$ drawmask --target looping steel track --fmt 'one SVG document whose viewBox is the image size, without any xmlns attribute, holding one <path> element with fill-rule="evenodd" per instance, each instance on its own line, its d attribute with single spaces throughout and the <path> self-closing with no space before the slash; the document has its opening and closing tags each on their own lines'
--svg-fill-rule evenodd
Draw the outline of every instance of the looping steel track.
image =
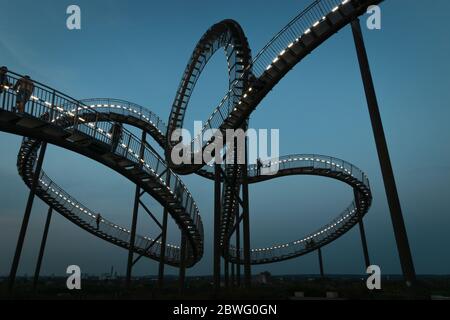
<svg viewBox="0 0 450 320">
<path fill-rule="evenodd" d="M 0 96 L 0 130 L 24 136 L 17 162 L 19 173 L 27 185 L 31 185 L 38 151 L 43 141 L 77 152 L 117 171 L 154 198 L 166 209 L 188 239 L 187 267 L 193 267 L 203 256 L 203 226 L 199 211 L 190 193 L 177 175 L 196 173 L 205 178 L 214 179 L 213 167 L 204 164 L 173 164 L 171 155 L 180 140 L 172 139 L 173 133 L 182 128 L 190 97 L 205 66 L 217 50 L 224 49 L 228 64 L 230 88 L 203 128 L 203 133 L 209 129 L 227 130 L 245 127 L 249 116 L 264 98 L 295 65 L 330 37 L 366 11 L 369 6 L 379 4 L 381 0 L 316 0 L 285 27 L 252 59 L 247 39 L 240 25 L 232 20 L 225 20 L 211 27 L 199 41 L 189 61 L 176 94 L 167 126 L 152 112 L 135 104 L 121 100 L 103 99 L 77 100 L 35 81 L 33 95 L 22 115 L 14 111 L 17 92 L 7 87 Z M 257 175 L 254 166 L 248 166 L 250 184 L 289 175 L 317 175 L 339 180 L 353 188 L 355 199 L 335 220 L 311 234 L 292 242 L 251 250 L 251 264 L 273 263 L 297 257 L 317 249 L 338 238 L 360 221 L 370 207 L 372 199 L 368 179 L 362 171 L 343 160 L 317 155 L 293 155 L 274 160 L 281 167 L 277 174 L 268 176 Z M 41 171 L 37 195 L 51 207 L 77 225 L 96 236 L 126 249 L 130 247 L 130 231 L 103 218 L 98 230 L 95 225 L 96 214 L 67 193 Z M 224 191 L 222 207 L 221 244 L 227 243 L 234 231 L 232 222 L 236 220 L 236 205 L 235 192 L 239 190 L 241 170 L 239 166 L 224 165 Z M 109 129 L 116 122 L 132 125 L 146 131 L 165 151 L 165 160 L 147 143 L 126 130 L 117 149 L 112 149 Z M 161 242 L 150 237 L 138 236 L 132 251 L 158 261 L 161 253 Z M 180 248 L 175 245 L 167 245 L 164 263 L 180 267 Z M 243 264 L 243 256 L 236 253 L 243 251 L 232 247 L 227 250 L 223 247 L 222 254 L 228 261 Z M 8 71 L 8 80 L 12 86 L 18 81 L 20 75 Z M 215 145 L 214 139 L 204 143 L 202 149 Z M 190 145 L 192 160 L 197 152 L 191 140 Z"/>
</svg>

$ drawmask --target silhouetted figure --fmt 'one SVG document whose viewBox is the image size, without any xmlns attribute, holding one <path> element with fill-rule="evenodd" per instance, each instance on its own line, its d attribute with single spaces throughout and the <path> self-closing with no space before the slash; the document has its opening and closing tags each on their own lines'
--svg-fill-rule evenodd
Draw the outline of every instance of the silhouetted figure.
<svg viewBox="0 0 450 320">
<path fill-rule="evenodd" d="M 258 158 L 257 161 L 257 176 L 260 176 L 261 174 L 261 169 L 263 166 L 263 164 L 260 158 Z"/>
<path fill-rule="evenodd" d="M 113 153 L 116 152 L 118 146 L 120 141 L 121 141 L 123 134 L 123 128 L 122 124 L 118 123 L 119 122 L 114 122 L 109 132 L 111 135 L 111 150 Z"/>
<path fill-rule="evenodd" d="M 99 212 L 96 217 L 96 228 L 98 231 L 100 227 L 100 223 L 102 219 L 102 218 Z"/>
<path fill-rule="evenodd" d="M 7 74 L 8 70 L 6 66 L 2 66 L 0 69 L 0 94 L 4 92 L 5 87 L 10 86 L 10 84 L 8 80 Z"/>
<path fill-rule="evenodd" d="M 30 77 L 29 76 L 25 76 L 17 81 L 13 89 L 14 91 L 18 91 L 16 99 L 16 107 L 19 113 L 24 113 L 26 104 L 29 100 L 31 97 L 34 90 L 34 85 Z"/>
<path fill-rule="evenodd" d="M 183 186 L 180 184 L 179 183 L 176 187 L 175 194 L 177 198 L 177 199 L 181 201 L 183 197 Z"/>
<path fill-rule="evenodd" d="M 306 242 L 306 247 L 307 249 L 311 249 L 315 247 L 316 243 L 314 239 L 310 239 L 310 240 Z"/>
</svg>

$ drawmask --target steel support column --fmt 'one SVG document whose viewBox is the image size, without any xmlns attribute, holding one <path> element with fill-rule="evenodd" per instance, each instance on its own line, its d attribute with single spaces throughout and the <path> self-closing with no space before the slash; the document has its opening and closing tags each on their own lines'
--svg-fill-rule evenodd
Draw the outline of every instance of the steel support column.
<svg viewBox="0 0 450 320">
<path fill-rule="evenodd" d="M 239 217 L 239 209 L 237 209 L 236 220 L 237 227 L 236 228 L 236 253 L 237 261 L 235 265 L 236 267 L 236 286 L 239 287 L 241 286 L 241 242 L 240 235 L 241 223 Z"/>
<path fill-rule="evenodd" d="M 220 266 L 221 262 L 220 245 L 220 240 L 221 206 L 221 164 L 215 164 L 215 173 L 214 196 L 214 247 L 213 260 L 214 258 L 213 267 L 214 289 L 215 293 L 218 293 L 220 289 L 220 274 L 221 270 Z"/>
<path fill-rule="evenodd" d="M 53 210 L 50 206 L 48 210 L 48 211 L 44 230 L 42 238 L 36 267 L 34 276 L 33 285 L 33 290 L 36 290 L 39 278 L 42 262 L 45 250 L 48 234 L 50 224 L 52 216 Z"/>
<path fill-rule="evenodd" d="M 127 269 L 126 276 L 126 287 L 130 287 L 131 282 L 132 270 L 133 266 L 134 248 L 136 236 L 136 232 L 138 216 L 139 206 L 139 202 L 141 195 L 141 188 L 137 185 L 136 185 L 132 221 L 130 239 L 130 245 L 128 253 Z M 143 159 L 144 155 L 145 146 L 146 138 L 146 133 L 147 132 L 143 131 L 142 136 L 140 152 L 140 159 Z M 140 166 L 142 167 L 142 163 Z"/>
<path fill-rule="evenodd" d="M 165 259 L 166 250 L 167 238 L 168 215 L 168 210 L 164 209 L 163 215 L 162 232 L 161 246 L 160 257 L 159 265 L 158 280 L 158 285 L 159 289 L 163 289 L 164 283 Z M 170 185 L 169 182 L 168 185 Z"/>
<path fill-rule="evenodd" d="M 367 268 L 371 265 L 370 260 L 367 243 L 365 232 L 364 224 L 362 218 L 360 222 L 359 221 L 359 226 L 361 238 L 362 246 L 363 247 L 364 259 L 366 267 Z"/>
<path fill-rule="evenodd" d="M 365 264 L 366 268 L 370 266 L 370 260 L 367 243 L 364 225 L 363 218 L 361 218 L 359 223 L 359 227 L 364 257 Z M 355 188 L 354 193 L 355 203 L 359 203 L 360 195 L 359 193 Z"/>
<path fill-rule="evenodd" d="M 132 219 L 131 231 L 130 240 L 130 245 L 128 253 L 127 269 L 126 276 L 126 286 L 130 288 L 131 281 L 133 262 L 134 253 L 133 251 L 135 243 L 136 232 L 138 215 L 139 206 L 140 190 L 140 186 L 136 185 L 134 205 Z"/>
<path fill-rule="evenodd" d="M 165 262 L 166 250 L 167 239 L 168 217 L 168 210 L 164 207 L 163 214 L 163 222 L 161 228 L 162 229 L 161 236 L 162 234 L 161 240 L 160 261 L 159 261 L 158 284 L 159 290 L 163 289 L 164 283 Z M 171 172 L 167 170 L 166 175 L 166 183 L 169 187 L 170 186 L 170 182 Z"/>
<path fill-rule="evenodd" d="M 225 258 L 224 261 L 224 279 L 225 287 L 228 288 L 229 286 L 229 263 Z M 229 248 L 225 249 L 228 250 L 228 249 Z"/>
<path fill-rule="evenodd" d="M 407 285 L 412 285 L 416 279 L 416 275 L 406 229 L 403 217 L 399 198 L 384 131 L 378 105 L 377 99 L 370 68 L 359 19 L 355 19 L 351 24 L 364 87 L 375 140 L 389 206 L 395 236 L 401 265 L 404 277 Z"/>
<path fill-rule="evenodd" d="M 250 228 L 249 205 L 249 195 L 248 172 L 248 140 L 246 136 L 245 141 L 245 164 L 243 167 L 242 188 L 243 199 L 243 235 L 244 241 L 243 245 L 244 255 L 244 283 L 247 288 L 251 286 L 251 272 L 250 239 Z"/>
<path fill-rule="evenodd" d="M 32 180 L 30 190 L 24 215 L 19 235 L 14 257 L 10 272 L 9 279 L 9 284 L 8 289 L 11 294 L 15 283 L 16 277 L 24 242 L 29 221 L 34 200 L 39 178 L 41 171 L 44 158 L 47 146 L 47 142 L 42 142 L 40 150 L 38 159 L 35 170 Z"/>
<path fill-rule="evenodd" d="M 179 280 L 179 290 L 180 294 L 182 294 L 184 290 L 185 286 L 185 282 L 186 268 L 185 264 L 186 258 L 186 253 L 187 247 L 186 238 L 182 231 L 181 235 L 180 256 Z"/>
<path fill-rule="evenodd" d="M 235 264 L 233 263 L 232 262 L 230 266 L 231 268 L 231 279 L 230 283 L 231 287 L 234 287 L 236 282 L 235 281 Z"/>
<path fill-rule="evenodd" d="M 323 260 L 321 248 L 319 248 L 318 251 L 319 265 L 320 271 L 320 275 L 323 279 L 325 275 L 324 272 Z"/>
</svg>

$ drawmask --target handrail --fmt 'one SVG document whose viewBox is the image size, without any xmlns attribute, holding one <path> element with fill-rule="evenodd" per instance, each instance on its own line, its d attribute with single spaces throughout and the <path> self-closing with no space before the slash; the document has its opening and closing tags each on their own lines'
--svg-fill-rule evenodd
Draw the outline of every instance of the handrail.
<svg viewBox="0 0 450 320">
<path fill-rule="evenodd" d="M 253 72 L 255 75 L 255 64 L 263 59 L 266 53 L 277 44 L 279 50 L 275 53 L 277 54 L 288 47 L 290 43 L 297 39 L 302 35 L 318 21 L 319 21 L 328 14 L 335 8 L 340 6 L 342 4 L 346 4 L 349 0 L 316 0 L 295 17 L 282 29 L 259 51 L 252 61 L 253 68 Z M 283 36 L 289 32 L 291 32 L 291 37 L 283 39 Z M 273 61 L 276 56 L 271 56 L 269 61 Z M 277 43 L 280 40 L 285 43 L 281 45 Z M 263 69 L 258 71 L 265 71 L 265 67 L 269 65 L 265 65 Z M 306 24 L 299 25 L 306 20 Z"/>
<path fill-rule="evenodd" d="M 155 126 L 155 127 L 161 134 L 165 136 L 167 130 L 167 126 L 164 121 L 153 112 L 147 108 L 131 102 L 119 99 L 105 98 L 92 98 L 88 99 L 79 100 L 94 109 L 102 108 L 106 108 L 117 109 L 118 106 L 122 106 L 122 110 L 126 110 L 130 111 L 130 114 L 134 113 L 137 114 L 150 123 Z M 123 109 L 125 106 L 128 109 Z"/>
<path fill-rule="evenodd" d="M 25 113 L 54 125 L 61 126 L 66 129 L 86 134 L 92 138 L 107 145 L 111 145 L 111 136 L 108 132 L 114 121 L 99 120 L 101 114 L 85 104 L 36 81 L 32 80 L 34 86 L 32 95 L 26 106 Z M 114 152 L 126 158 L 137 165 L 143 164 L 142 169 L 154 177 L 158 177 L 160 184 L 164 187 L 175 197 L 175 190 L 177 202 L 184 208 L 184 212 L 194 225 L 196 229 L 186 231 L 191 234 L 195 233 L 202 234 L 202 226 L 198 208 L 186 186 L 181 180 L 152 149 L 143 144 L 144 156 L 142 160 L 135 150 L 139 150 L 143 142 L 131 132 L 124 128 L 122 141 Z M 8 86 L 3 96 L 3 108 L 13 112 L 15 93 Z M 9 70 L 7 76 L 10 86 L 14 86 L 22 76 Z M 171 176 L 170 183 L 166 184 L 167 176 Z M 166 172 L 162 176 L 161 172 Z M 174 212 L 170 214 L 179 214 Z"/>
<path fill-rule="evenodd" d="M 236 86 L 244 79 L 252 75 L 259 79 L 281 53 L 287 49 L 303 35 L 309 33 L 314 26 L 323 21 L 326 16 L 355 0 L 316 0 L 293 19 L 280 31 L 261 49 L 241 75 L 230 84 L 230 87 L 224 97 L 203 126 L 201 135 L 207 130 L 220 128 L 235 110 L 242 102 L 242 99 L 238 101 L 230 101 L 235 95 Z M 194 137 L 190 143 L 191 152 L 195 153 L 194 145 L 198 137 Z M 210 142 L 203 142 L 204 147 Z"/>
</svg>

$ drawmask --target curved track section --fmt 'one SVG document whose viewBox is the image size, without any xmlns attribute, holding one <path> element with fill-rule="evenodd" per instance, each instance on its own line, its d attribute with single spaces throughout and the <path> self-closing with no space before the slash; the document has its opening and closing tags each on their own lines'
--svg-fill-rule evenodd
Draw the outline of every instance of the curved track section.
<svg viewBox="0 0 450 320">
<path fill-rule="evenodd" d="M 244 125 L 250 115 L 263 99 L 290 70 L 316 48 L 360 15 L 364 14 L 369 6 L 378 4 L 383 0 L 316 0 L 296 17 L 267 44 L 247 66 L 245 60 L 241 67 L 240 76 L 230 83 L 230 89 L 215 109 L 203 128 L 202 137 L 209 129 L 218 129 L 224 133 L 228 129 L 237 129 Z M 205 53 L 203 41 L 208 42 L 209 31 L 199 43 L 185 72 L 170 115 L 167 135 L 169 147 L 167 154 L 169 160 L 173 146 L 180 141 L 171 141 L 172 133 L 177 129 L 182 128 L 183 121 L 188 102 L 193 89 L 203 67 L 208 59 L 202 57 Z M 204 165 L 195 165 L 189 164 L 175 165 L 170 162 L 170 166 L 176 172 L 182 174 L 194 173 Z M 196 137 L 190 142 L 189 147 L 193 156 L 197 151 L 195 147 Z M 203 141 L 203 149 L 209 146 L 214 147 L 215 140 Z M 245 49 L 245 45 L 239 48 Z"/>
<path fill-rule="evenodd" d="M 175 172 L 182 174 L 186 174 L 193 173 L 202 168 L 204 164 L 195 164 L 194 158 L 196 153 L 203 152 L 203 149 L 197 151 L 193 142 L 190 143 L 190 157 L 191 161 L 189 165 L 172 163 L 172 152 L 179 152 L 173 148 L 180 143 L 180 139 L 173 140 L 173 134 L 183 128 L 183 124 L 190 98 L 195 88 L 195 86 L 203 70 L 212 56 L 221 48 L 223 48 L 228 62 L 229 84 L 233 89 L 230 93 L 227 101 L 222 101 L 226 106 L 227 112 L 241 99 L 247 86 L 249 74 L 244 71 L 250 69 L 251 54 L 248 42 L 242 29 L 238 23 L 232 20 L 224 20 L 210 28 L 204 35 L 198 43 L 190 59 L 183 76 L 174 101 L 168 124 L 166 158 Z M 218 126 L 214 127 L 210 117 L 202 133 L 208 128 L 213 129 L 219 128 Z"/>
<path fill-rule="evenodd" d="M 365 13 L 369 6 L 379 4 L 381 0 L 316 0 L 290 22 L 256 55 L 251 64 L 243 73 L 243 77 L 248 80 L 248 86 L 238 103 L 233 103 L 234 91 L 234 85 L 230 85 L 230 90 L 219 105 L 214 111 L 203 129 L 218 128 L 223 132 L 230 128 L 235 129 L 241 127 L 263 99 L 290 70 L 305 57 L 329 38 L 359 16 Z M 233 181 L 231 169 L 226 168 L 227 181 L 224 181 L 224 186 L 221 237 L 221 244 L 225 245 L 232 232 L 232 228 L 238 207 L 235 194 L 239 187 Z M 263 252 L 266 256 L 259 258 L 252 258 L 252 263 L 256 264 L 274 262 L 289 259 L 309 252 L 314 249 L 300 250 L 287 254 L 276 250 L 271 247 L 261 251 L 256 251 L 251 254 Z M 309 246 L 316 249 L 337 238 L 339 233 L 328 237 L 326 241 L 317 241 L 320 245 Z M 205 166 L 198 172 L 207 177 L 213 177 L 211 168 Z M 357 223 L 354 221 L 341 227 L 344 233 Z M 202 147 L 214 145 L 214 141 L 206 141 Z M 358 215 L 369 209 L 357 208 Z M 189 166 L 185 166 L 183 170 L 190 170 Z M 293 249 L 293 245 L 283 247 L 283 249 L 289 247 Z M 236 82 L 237 88 L 241 86 Z M 235 257 L 236 260 L 242 260 Z M 233 252 L 229 253 L 233 256 Z"/>
<path fill-rule="evenodd" d="M 207 31 L 197 45 L 185 71 L 174 101 L 167 126 L 153 113 L 137 105 L 120 100 L 100 99 L 80 102 L 35 81 L 34 93 L 23 115 L 13 112 L 17 94 L 8 88 L 2 95 L 0 111 L 0 130 L 29 137 L 23 140 L 17 163 L 22 178 L 29 186 L 41 140 L 76 152 L 108 166 L 138 185 L 165 207 L 188 239 L 188 253 L 187 266 L 193 266 L 203 256 L 203 228 L 197 207 L 190 193 L 171 169 L 180 174 L 196 173 L 207 178 L 213 178 L 213 168 L 204 164 L 173 164 L 171 154 L 180 140 L 172 140 L 172 134 L 182 128 L 189 100 L 202 71 L 210 59 L 218 49 L 223 48 L 229 65 L 230 88 L 203 128 L 202 136 L 209 128 L 222 130 L 244 128 L 250 115 L 263 99 L 294 66 L 321 44 L 353 20 L 364 13 L 370 5 L 380 4 L 381 0 L 316 0 L 285 27 L 252 60 L 248 42 L 239 24 L 232 20 L 224 20 Z M 253 183 L 288 175 L 319 175 L 339 180 L 351 186 L 355 192 L 355 201 L 336 219 L 316 232 L 293 242 L 260 249 L 252 249 L 251 264 L 270 263 L 294 258 L 314 250 L 336 239 L 350 229 L 364 216 L 371 204 L 369 181 L 361 171 L 344 161 L 322 156 L 300 155 L 279 159 L 280 170 L 275 176 L 256 176 L 254 168 L 250 168 L 249 182 Z M 99 230 L 93 226 L 94 213 L 66 193 L 43 172 L 39 181 L 38 196 L 67 218 L 86 230 L 99 237 L 124 248 L 129 248 L 129 231 L 103 219 Z M 222 246 L 233 233 L 232 223 L 236 218 L 236 200 L 232 197 L 240 187 L 240 166 L 225 165 L 222 229 Z M 149 145 L 125 130 L 120 145 L 113 151 L 109 130 L 114 122 L 126 123 L 145 129 L 165 151 L 168 164 Z M 138 236 L 134 251 L 153 259 L 159 259 L 159 242 L 155 239 Z M 165 263 L 178 267 L 180 261 L 180 248 L 168 245 Z M 224 258 L 242 264 L 242 256 L 237 256 L 235 247 L 228 250 L 223 249 Z M 191 160 L 198 151 L 194 149 L 195 138 L 189 144 Z M 216 140 L 202 141 L 201 150 L 214 145 Z M 14 84 L 18 79 L 18 74 L 8 73 L 10 83 Z"/>
<path fill-rule="evenodd" d="M 277 262 L 291 259 L 304 255 L 321 247 L 337 239 L 348 231 L 359 222 L 368 211 L 371 205 L 372 197 L 368 178 L 360 169 L 345 161 L 332 157 L 317 155 L 289 155 L 273 161 L 270 165 L 266 165 L 263 170 L 271 170 L 270 167 L 274 165 L 280 166 L 278 172 L 272 175 L 257 175 L 256 169 L 253 165 L 249 171 L 249 183 L 255 183 L 293 175 L 309 175 L 320 176 L 335 179 L 348 185 L 354 190 L 355 200 L 337 217 L 333 221 L 314 232 L 293 242 L 255 249 L 251 250 L 251 264 L 264 264 Z M 237 254 L 244 252 L 231 247 L 227 255 L 229 260 L 235 263 L 243 264 L 243 256 Z"/>
<path fill-rule="evenodd" d="M 187 264 L 190 267 L 200 260 L 203 254 L 203 227 L 197 206 L 190 193 L 182 182 L 150 147 L 128 131 L 124 129 L 122 140 L 116 150 L 112 150 L 109 132 L 113 122 L 91 108 L 78 101 L 41 84 L 34 81 L 35 87 L 31 101 L 27 103 L 25 113 L 19 114 L 13 111 L 16 101 L 16 92 L 9 89 L 2 94 L 0 113 L 0 130 L 29 137 L 23 141 L 18 160 L 18 170 L 25 182 L 29 185 L 34 169 L 37 151 L 42 140 L 79 153 L 107 166 L 121 174 L 140 187 L 165 207 L 183 232 L 187 235 L 189 246 Z M 130 240 L 130 231 L 103 219 L 100 229 L 92 228 L 92 220 L 95 214 L 66 193 L 43 172 L 38 189 L 38 196 L 57 211 L 81 227 L 97 236 L 121 247 L 128 248 Z M 147 257 L 158 260 L 160 243 L 154 238 L 138 236 L 134 251 Z M 166 264 L 178 266 L 180 262 L 180 251 L 177 246 L 169 245 L 166 249 Z M 12 86 L 21 76 L 10 72 L 7 77 Z"/>
<path fill-rule="evenodd" d="M 307 175 L 327 177 L 343 182 L 354 190 L 355 199 L 333 221 L 314 232 L 298 240 L 283 244 L 279 244 L 264 248 L 253 249 L 251 264 L 262 264 L 278 262 L 302 256 L 323 246 L 343 235 L 362 219 L 371 206 L 372 198 L 369 181 L 366 175 L 357 167 L 341 159 L 320 155 L 311 155 L 291 155 L 267 162 L 261 172 L 271 174 L 258 175 L 256 165 L 248 166 L 248 182 L 252 184 L 275 179 L 286 176 L 299 175 Z M 149 121 L 149 116 L 142 116 L 152 114 L 143 107 L 126 101 L 111 99 L 90 99 L 81 101 L 95 109 L 106 117 L 110 117 L 122 122 L 126 121 L 153 136 L 160 146 L 165 139 L 158 139 L 159 133 L 155 137 L 154 121 Z M 241 176 L 239 166 L 224 165 L 223 168 L 229 181 L 223 181 L 224 185 L 223 211 L 221 227 L 221 240 L 223 246 L 235 231 L 233 227 L 237 202 L 234 196 L 239 190 Z M 223 252 L 224 257 L 235 263 L 243 263 L 242 256 L 238 259 L 238 252 L 243 253 L 242 249 L 231 248 L 228 252 Z M 196 173 L 208 179 L 214 180 L 214 168 L 210 166 L 205 166 Z M 270 173 L 274 168 L 278 169 L 276 173 Z"/>
</svg>

